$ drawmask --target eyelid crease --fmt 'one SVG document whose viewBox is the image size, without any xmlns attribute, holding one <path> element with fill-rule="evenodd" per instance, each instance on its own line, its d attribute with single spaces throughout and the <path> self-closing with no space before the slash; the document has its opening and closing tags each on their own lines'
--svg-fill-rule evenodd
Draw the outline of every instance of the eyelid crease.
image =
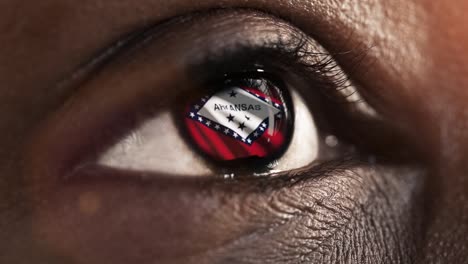
<svg viewBox="0 0 468 264">
<path fill-rule="evenodd" d="M 134 44 L 138 39 L 142 32 L 148 29 L 142 29 L 144 30 L 135 31 L 123 36 L 106 47 L 95 53 L 92 57 L 81 64 L 68 75 L 58 81 L 55 85 L 55 89 L 67 91 L 62 101 L 67 101 L 74 94 L 81 84 L 91 77 L 96 72 L 104 68 L 107 64 L 112 62 L 114 58 L 118 57 Z"/>
</svg>

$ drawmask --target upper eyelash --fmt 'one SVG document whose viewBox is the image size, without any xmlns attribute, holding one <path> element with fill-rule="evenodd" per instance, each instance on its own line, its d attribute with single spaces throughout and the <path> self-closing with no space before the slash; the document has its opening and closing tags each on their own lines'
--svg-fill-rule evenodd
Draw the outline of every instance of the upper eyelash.
<svg viewBox="0 0 468 264">
<path fill-rule="evenodd" d="M 299 44 L 290 55 L 294 56 L 306 71 L 316 73 L 316 76 L 324 76 L 331 77 L 332 85 L 326 83 L 322 83 L 325 88 L 322 92 L 330 99 L 336 103 L 342 103 L 349 104 L 368 117 L 375 118 L 380 118 L 378 114 L 362 97 L 354 82 L 350 77 L 354 75 L 358 68 L 365 71 L 363 62 L 371 48 L 357 48 L 343 52 L 330 53 L 312 52 L 307 47 L 308 38 L 304 35 Z M 347 56 L 348 63 L 350 65 L 348 72 L 345 72 L 336 61 L 342 56 Z M 321 58 L 318 62 L 311 63 L 307 63 L 307 58 L 311 57 Z M 321 78 L 315 78 L 314 83 L 321 83 Z M 338 98 L 336 94 L 340 95 Z"/>
<path fill-rule="evenodd" d="M 299 62 L 303 67 L 305 69 L 310 72 L 317 73 L 324 76 L 332 77 L 334 86 L 332 88 L 336 91 L 341 92 L 344 97 L 347 98 L 358 91 L 353 89 L 347 93 L 344 92 L 353 86 L 352 81 L 350 77 L 356 69 L 362 67 L 362 63 L 370 49 L 358 48 L 342 52 L 329 53 L 317 52 L 312 51 L 307 47 L 309 41 L 307 36 L 301 34 L 297 46 L 294 47 L 288 52 L 290 56 Z M 341 69 L 340 65 L 336 62 L 338 58 L 345 55 L 348 56 L 348 63 L 351 66 L 347 73 Z M 311 57 L 320 58 L 319 60 L 313 63 L 308 63 L 306 59 Z M 346 101 L 352 103 L 354 101 Z M 349 57 L 351 53 L 352 57 Z"/>
<path fill-rule="evenodd" d="M 276 61 L 288 68 L 293 64 L 296 66 L 293 70 L 302 72 L 314 85 L 319 86 L 322 93 L 329 99 L 335 103 L 348 105 L 364 115 L 371 118 L 379 118 L 378 113 L 364 100 L 350 77 L 354 71 L 358 69 L 362 72 L 362 64 L 369 49 L 358 48 L 346 52 L 332 53 L 320 52 L 314 51 L 313 45 L 308 36 L 289 25 L 277 25 L 283 28 L 291 28 L 292 31 L 291 36 L 293 37 L 285 41 L 279 33 L 277 39 L 257 48 L 255 44 L 244 43 L 240 44 L 233 48 L 219 52 L 206 55 L 203 62 L 195 63 L 199 69 L 206 69 L 203 71 L 215 73 L 211 75 L 223 76 L 223 72 L 231 72 L 228 70 L 219 70 L 227 67 L 225 61 L 236 64 L 234 57 L 239 58 L 246 57 L 247 61 L 239 64 L 248 69 L 243 71 L 249 72 L 248 66 L 254 69 L 259 66 L 264 67 L 265 60 Z M 347 56 L 347 60 L 351 66 L 349 71 L 345 72 L 337 62 L 337 58 L 341 56 Z M 195 73 L 194 76 L 202 76 L 204 73 Z M 209 79 L 205 77 L 201 77 L 202 80 Z M 234 72 L 240 68 L 239 66 Z"/>
</svg>

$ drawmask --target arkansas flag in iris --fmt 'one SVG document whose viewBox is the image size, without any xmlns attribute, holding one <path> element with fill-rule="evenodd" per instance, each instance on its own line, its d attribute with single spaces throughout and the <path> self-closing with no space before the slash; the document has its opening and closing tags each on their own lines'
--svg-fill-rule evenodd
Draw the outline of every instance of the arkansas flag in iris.
<svg viewBox="0 0 468 264">
<path fill-rule="evenodd" d="M 287 122 L 286 103 L 281 92 L 278 88 L 263 85 L 259 88 L 233 86 L 226 88 L 210 96 L 203 97 L 188 106 L 185 121 L 189 136 L 197 147 L 205 154 L 216 160 L 225 161 L 254 157 L 263 158 L 273 156 L 283 149 L 289 135 L 290 122 Z"/>
</svg>

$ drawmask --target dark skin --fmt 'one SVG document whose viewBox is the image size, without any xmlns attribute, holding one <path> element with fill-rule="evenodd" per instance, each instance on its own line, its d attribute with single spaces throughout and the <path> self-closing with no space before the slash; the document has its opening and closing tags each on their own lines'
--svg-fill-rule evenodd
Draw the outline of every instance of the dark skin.
<svg viewBox="0 0 468 264">
<path fill-rule="evenodd" d="M 150 1 L 71 1 L 55 0 L 20 2 L 11 0 L 0 3 L 0 84 L 0 189 L 0 263 L 464 263 L 468 257 L 468 182 L 465 175 L 468 150 L 467 116 L 468 36 L 466 32 L 468 3 L 461 1 L 317 1 L 311 0 L 285 1 Z M 245 39 L 256 36 L 264 29 L 275 26 L 263 12 L 288 21 L 332 53 L 352 51 L 349 55 L 337 56 L 336 60 L 358 85 L 365 98 L 405 140 L 396 139 L 388 145 L 403 145 L 412 150 L 409 159 L 373 163 L 353 162 L 337 165 L 329 164 L 320 170 L 304 169 L 290 182 L 279 179 L 245 180 L 227 183 L 213 178 L 183 178 L 151 174 L 150 179 L 136 180 L 125 173 L 108 177 L 83 177 L 67 181 L 60 180 L 68 167 L 61 167 L 64 159 L 83 145 L 66 137 L 92 139 L 94 131 L 100 131 L 113 107 L 118 104 L 132 105 L 148 95 L 145 90 L 128 89 L 128 87 L 175 87 L 174 78 L 190 82 L 173 58 L 183 65 L 188 53 L 199 51 L 189 45 L 199 39 L 213 37 L 209 43 L 219 44 L 238 32 Z M 225 15 L 195 22 L 193 27 L 174 25 L 167 27 L 168 34 L 155 37 L 141 53 L 131 53 L 132 61 L 121 59 L 121 51 L 101 66 L 102 53 L 130 34 L 173 17 L 214 8 L 250 8 L 258 11 L 226 11 Z M 361 64 L 369 67 L 355 67 L 355 52 L 367 50 Z M 151 91 L 151 98 L 162 98 L 163 89 Z M 171 104 L 159 99 L 157 107 L 163 108 Z M 102 100 L 110 92 L 117 96 Z"/>
</svg>

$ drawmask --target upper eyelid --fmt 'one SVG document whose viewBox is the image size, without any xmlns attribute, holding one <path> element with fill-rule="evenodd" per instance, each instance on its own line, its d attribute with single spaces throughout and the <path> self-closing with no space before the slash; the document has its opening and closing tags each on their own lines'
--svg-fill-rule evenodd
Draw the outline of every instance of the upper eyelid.
<svg viewBox="0 0 468 264">
<path fill-rule="evenodd" d="M 293 49 L 301 49 L 304 51 L 303 47 L 310 43 L 307 39 L 312 37 L 307 35 L 289 21 L 279 18 L 274 15 L 262 10 L 247 8 L 233 8 L 229 9 L 215 9 L 204 11 L 194 12 L 184 15 L 179 15 L 156 24 L 137 29 L 123 36 L 106 47 L 97 52 L 94 56 L 80 66 L 70 74 L 56 84 L 61 90 L 71 90 L 67 94 L 73 94 L 74 88 L 89 76 L 98 71 L 106 65 L 124 54 L 128 54 L 153 41 L 163 34 L 167 33 L 167 28 L 173 25 L 193 21 L 199 22 L 204 19 L 224 13 L 233 16 L 239 14 L 243 15 L 247 14 L 251 18 L 257 18 L 258 20 L 267 22 L 275 27 L 277 31 L 280 30 L 284 32 L 288 32 L 288 36 L 296 38 L 294 44 L 292 40 L 283 43 L 283 47 L 290 46 L 291 50 L 291 54 L 298 52 Z M 332 56 L 348 53 L 351 51 L 329 54 Z M 282 41 L 274 41 L 277 43 Z"/>
<path fill-rule="evenodd" d="M 94 74 L 104 69 L 109 65 L 118 61 L 122 62 L 126 57 L 129 60 L 133 59 L 132 54 L 137 53 L 139 49 L 149 46 L 161 36 L 168 33 L 170 27 L 174 25 L 191 21 L 199 23 L 213 15 L 225 13 L 233 16 L 237 14 L 247 14 L 251 18 L 257 18 L 258 22 L 262 21 L 274 26 L 276 31 L 282 29 L 283 32 L 288 32 L 287 36 L 294 36 L 295 40 L 305 43 L 306 36 L 296 28 L 270 14 L 257 10 L 238 8 L 239 9 L 219 10 L 211 10 L 207 12 L 196 12 L 192 14 L 178 16 L 167 20 L 157 24 L 138 29 L 122 37 L 96 53 L 97 54 L 81 65 L 69 75 L 59 81 L 56 85 L 60 90 L 66 90 L 69 92 L 65 96 L 65 100 L 73 95 L 79 85 L 90 78 Z M 289 46 L 293 49 L 299 47 L 299 44 L 295 44 L 283 42 L 283 47 Z M 207 54 L 203 54 L 201 60 L 206 60 Z M 275 40 L 270 43 L 278 44 L 281 41 Z M 245 42 L 244 45 L 247 46 L 253 44 Z"/>
<path fill-rule="evenodd" d="M 349 73 L 344 70 L 338 62 L 342 57 L 346 57 L 347 63 L 351 71 L 366 71 L 365 67 L 371 66 L 362 64 L 370 48 L 360 47 L 354 47 L 354 49 L 338 52 L 330 53 L 319 43 L 311 36 L 302 31 L 294 25 L 289 22 L 270 14 L 255 10 L 245 9 L 238 9 L 234 10 L 214 10 L 207 13 L 196 13 L 191 15 L 187 18 L 176 18 L 168 22 L 168 24 L 186 23 L 187 21 L 200 22 L 204 25 L 203 20 L 223 15 L 223 23 L 239 15 L 243 15 L 247 14 L 247 19 L 252 25 L 261 24 L 265 28 L 263 34 L 270 36 L 267 38 L 255 38 L 255 40 L 246 39 L 234 42 L 237 47 L 230 49 L 245 52 L 251 49 L 255 53 L 251 55 L 258 57 L 262 55 L 261 50 L 267 49 L 271 52 L 288 57 L 290 62 L 294 61 L 301 64 L 302 68 L 311 71 L 318 72 L 323 75 L 333 75 L 335 83 L 339 88 L 335 91 L 340 95 L 343 102 L 354 103 L 356 109 L 371 118 L 380 118 L 377 112 L 362 98 L 360 93 L 356 88 Z M 213 49 L 200 54 L 198 61 L 192 58 L 192 63 L 198 67 L 208 62 L 212 58 L 221 58 L 225 59 L 230 56 L 225 54 L 229 48 L 224 47 L 221 49 Z M 160 29 L 150 30 L 145 33 L 147 40 L 155 39 L 155 35 L 161 34 Z M 218 70 L 225 61 L 223 61 L 211 69 Z M 231 44 L 223 43 L 223 47 Z M 272 57 L 270 53 L 264 57 Z M 246 46 L 245 50 L 240 46 Z"/>
<path fill-rule="evenodd" d="M 283 21 L 273 15 L 262 10 L 246 8 L 233 8 L 228 10 L 220 9 L 216 9 L 205 11 L 194 12 L 189 14 L 173 17 L 156 24 L 137 29 L 124 35 L 95 53 L 95 55 L 90 58 L 75 69 L 72 73 L 61 80 L 57 84 L 57 86 L 67 86 L 82 79 L 91 72 L 99 69 L 104 65 L 119 56 L 132 50 L 136 50 L 140 46 L 155 39 L 160 35 L 166 33 L 166 28 L 172 25 L 189 21 L 199 20 L 207 15 L 214 15 L 218 12 L 225 12 L 232 15 L 238 12 L 241 14 L 249 13 L 250 17 L 258 16 L 259 19 L 271 18 L 277 20 L 276 27 L 278 28 L 282 28 L 291 32 L 296 32 L 296 36 L 304 36 L 299 34 L 297 29 L 290 25 L 288 21 Z M 268 20 L 270 24 L 273 20 Z"/>
<path fill-rule="evenodd" d="M 228 9 L 213 9 L 197 11 L 185 14 L 181 14 L 150 25 L 147 24 L 123 35 L 106 47 L 95 53 L 96 55 L 92 57 L 83 63 L 78 68 L 55 84 L 55 89 L 63 91 L 62 101 L 65 102 L 74 95 L 81 84 L 91 78 L 97 72 L 118 60 L 125 55 L 130 58 L 132 52 L 145 45 L 157 39 L 159 35 L 167 33 L 166 29 L 175 24 L 189 21 L 200 22 L 201 18 L 207 18 L 221 14 L 242 15 L 249 14 L 250 17 L 256 17 L 274 25 L 276 29 L 282 29 L 289 32 L 289 35 L 293 34 L 298 38 L 303 40 L 309 38 L 315 39 L 314 28 L 300 23 L 295 23 L 287 16 L 277 17 L 277 13 L 270 13 L 268 9 L 260 9 L 237 7 L 233 7 Z M 356 57 L 363 53 L 362 47 L 356 47 L 352 49 L 339 52 L 329 53 L 330 57 L 348 57 L 349 54 L 356 53 Z M 319 28 L 316 33 L 327 33 Z M 306 27 L 303 32 L 301 25 Z M 369 51 L 368 48 L 363 51 Z"/>
</svg>

